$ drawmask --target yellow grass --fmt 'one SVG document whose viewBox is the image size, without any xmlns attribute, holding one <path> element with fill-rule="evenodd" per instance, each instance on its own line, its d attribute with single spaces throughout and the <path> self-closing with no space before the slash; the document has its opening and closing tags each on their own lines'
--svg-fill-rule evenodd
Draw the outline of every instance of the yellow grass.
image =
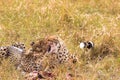
<svg viewBox="0 0 120 80">
<path fill-rule="evenodd" d="M 77 63 L 71 71 L 75 76 L 74 79 L 77 80 L 120 80 L 120 0 L 0 0 L 0 44 L 1 46 L 6 45 L 8 45 L 13 42 L 18 41 L 24 42 L 29 49 L 30 45 L 29 47 L 30 42 L 42 37 L 44 37 L 48 35 L 59 35 L 65 42 L 68 48 L 71 53 L 76 53 L 76 54 L 79 58 L 80 63 Z M 93 56 L 99 55 L 99 54 L 103 57 L 100 61 L 97 59 L 90 61 L 89 64 L 85 64 L 81 57 L 82 51 L 79 47 L 79 42 L 86 40 L 92 40 L 95 44 L 95 48 Z M 10 64 L 8 60 L 4 60 L 2 65 L 0 65 L 0 80 L 22 80 L 22 75 L 21 77 L 20 72 L 16 71 L 12 64 Z M 58 74 L 57 80 L 65 80 L 65 75 L 66 73 L 64 65 L 62 68 L 57 70 Z"/>
</svg>

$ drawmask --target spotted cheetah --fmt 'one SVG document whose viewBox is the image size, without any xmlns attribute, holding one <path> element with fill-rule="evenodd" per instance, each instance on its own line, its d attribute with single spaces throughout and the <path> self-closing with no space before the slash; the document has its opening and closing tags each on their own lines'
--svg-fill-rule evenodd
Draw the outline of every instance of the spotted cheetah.
<svg viewBox="0 0 120 80">
<path fill-rule="evenodd" d="M 68 63 L 68 61 L 72 61 L 72 63 L 76 63 L 77 62 L 77 58 L 73 55 L 70 54 L 62 39 L 60 37 L 56 36 L 51 36 L 43 38 L 42 38 L 36 41 L 31 43 L 31 48 L 29 50 L 25 51 L 21 54 L 20 53 L 20 58 L 17 60 L 14 61 L 18 61 L 17 68 L 20 68 L 18 69 L 25 73 L 30 73 L 34 71 L 50 71 L 55 70 L 53 69 L 59 66 L 59 65 Z M 26 49 L 25 48 L 23 44 L 22 45 L 16 44 L 18 45 L 14 44 L 11 46 L 16 48 L 17 46 L 17 49 L 21 49 L 19 50 L 18 51 Z M 8 51 L 9 52 L 11 51 L 9 50 L 10 48 L 8 47 L 6 48 L 9 48 Z M 16 55 L 16 53 L 12 52 L 15 53 L 11 55 Z M 10 54 L 12 53 L 10 53 L 8 53 Z"/>
<path fill-rule="evenodd" d="M 12 45 L 8 46 L 1 46 L 0 49 L 0 61 L 1 61 L 6 58 L 10 58 L 11 61 L 15 63 L 15 61 L 18 61 L 16 63 L 19 62 L 20 58 L 20 54 L 19 56 L 15 53 L 22 53 L 18 50 L 23 50 L 21 51 L 25 52 L 25 47 L 24 43 L 18 42 L 13 43 Z M 18 58 L 19 58 L 19 59 L 18 60 Z"/>
<path fill-rule="evenodd" d="M 56 36 L 50 36 L 45 38 L 35 41 L 37 42 L 32 42 L 31 47 L 32 48 L 28 51 L 26 56 L 22 57 L 21 65 L 22 69 L 26 72 L 30 72 L 35 70 L 39 70 L 37 71 L 41 70 L 50 71 L 57 66 L 61 64 L 67 63 L 68 61 L 72 59 L 73 64 L 74 63 L 77 61 L 77 58 L 69 53 L 68 50 L 65 45 L 61 38 L 60 38 Z M 44 63 L 44 67 L 43 65 Z"/>
<path fill-rule="evenodd" d="M 69 63 L 69 61 L 72 63 L 76 63 L 77 61 L 77 57 L 69 53 L 68 50 L 65 45 L 61 38 L 60 38 L 57 36 L 48 36 L 50 37 L 42 38 L 36 41 L 31 43 L 31 48 L 22 56 L 21 61 L 21 70 L 25 73 L 32 73 L 30 72 L 38 71 L 38 72 L 40 71 L 51 72 L 60 65 L 65 65 L 63 64 Z"/>
</svg>

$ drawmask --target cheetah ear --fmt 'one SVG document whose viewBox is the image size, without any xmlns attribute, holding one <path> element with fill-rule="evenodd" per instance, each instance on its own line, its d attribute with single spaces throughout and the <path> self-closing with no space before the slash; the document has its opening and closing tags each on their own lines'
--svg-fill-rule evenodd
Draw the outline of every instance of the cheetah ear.
<svg viewBox="0 0 120 80">
<path fill-rule="evenodd" d="M 31 42 L 30 44 L 32 47 L 35 43 L 36 42 Z"/>
</svg>

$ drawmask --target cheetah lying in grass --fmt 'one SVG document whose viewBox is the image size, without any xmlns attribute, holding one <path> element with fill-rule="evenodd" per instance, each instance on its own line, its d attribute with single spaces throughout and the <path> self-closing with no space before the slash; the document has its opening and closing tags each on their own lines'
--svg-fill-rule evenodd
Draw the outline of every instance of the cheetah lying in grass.
<svg viewBox="0 0 120 80">
<path fill-rule="evenodd" d="M 12 46 L 6 47 L 7 50 L 3 52 L 6 52 L 6 56 L 5 54 L 4 56 L 9 57 L 7 55 L 9 54 L 11 56 L 17 58 L 15 62 L 19 63 L 18 65 L 17 63 L 17 68 L 23 72 L 27 74 L 27 73 L 29 74 L 25 77 L 27 78 L 33 74 L 34 76 L 34 72 L 38 71 L 36 72 L 40 73 L 38 72 L 44 71 L 48 73 L 52 72 L 55 69 L 53 68 L 57 68 L 60 65 L 64 65 L 73 64 L 77 62 L 77 57 L 74 57 L 76 56 L 70 54 L 68 51 L 68 50 L 65 45 L 61 38 L 60 38 L 57 36 L 48 36 L 50 37 L 43 38 L 31 43 L 31 48 L 27 51 L 25 51 L 25 49 L 24 44 L 13 44 Z M 35 77 L 37 78 L 41 76 L 38 74 Z M 18 56 L 16 57 L 17 54 L 19 54 L 19 59 Z M 1 54 L 2 52 L 2 50 L 0 53 Z M 2 57 L 4 55 L 1 55 Z M 15 56 L 12 56 L 13 55 Z"/>
<path fill-rule="evenodd" d="M 1 46 L 0 49 L 0 63 L 3 59 L 10 58 L 10 60 L 14 62 L 17 61 L 16 63 L 21 62 L 19 61 L 21 57 L 21 54 L 25 52 L 25 45 L 23 43 L 17 42 L 15 43 L 11 44 L 13 45 L 7 46 Z M 16 55 L 16 53 L 17 53 L 17 54 Z"/>
</svg>

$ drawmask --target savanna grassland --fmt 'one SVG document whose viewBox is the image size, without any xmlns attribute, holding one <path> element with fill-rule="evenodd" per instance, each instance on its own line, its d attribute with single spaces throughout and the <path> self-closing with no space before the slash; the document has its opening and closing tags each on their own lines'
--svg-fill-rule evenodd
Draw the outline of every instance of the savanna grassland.
<svg viewBox="0 0 120 80">
<path fill-rule="evenodd" d="M 74 74 L 73 75 L 73 80 L 120 80 L 120 0 L 0 0 L 0 46 L 3 46 L 11 44 L 13 42 L 24 42 L 28 49 L 30 46 L 30 42 L 43 37 L 51 35 L 57 35 L 61 37 L 64 41 L 70 52 L 77 55 L 79 59 L 79 63 L 75 64 L 73 68 L 74 69 L 69 72 Z M 3 60 L 1 65 L 0 66 L 0 80 L 24 80 L 22 76 L 19 71 L 15 70 L 14 65 L 10 64 L 9 60 Z M 93 41 L 95 45 L 94 50 L 91 56 L 92 60 L 89 60 L 86 64 L 86 61 L 82 61 L 84 57 L 80 57 L 83 52 L 79 47 L 79 43 L 85 40 L 89 40 Z M 66 80 L 66 76 L 65 76 L 67 72 L 65 67 L 61 66 L 60 68 L 56 70 L 56 74 L 58 75 L 56 80 Z"/>
</svg>

